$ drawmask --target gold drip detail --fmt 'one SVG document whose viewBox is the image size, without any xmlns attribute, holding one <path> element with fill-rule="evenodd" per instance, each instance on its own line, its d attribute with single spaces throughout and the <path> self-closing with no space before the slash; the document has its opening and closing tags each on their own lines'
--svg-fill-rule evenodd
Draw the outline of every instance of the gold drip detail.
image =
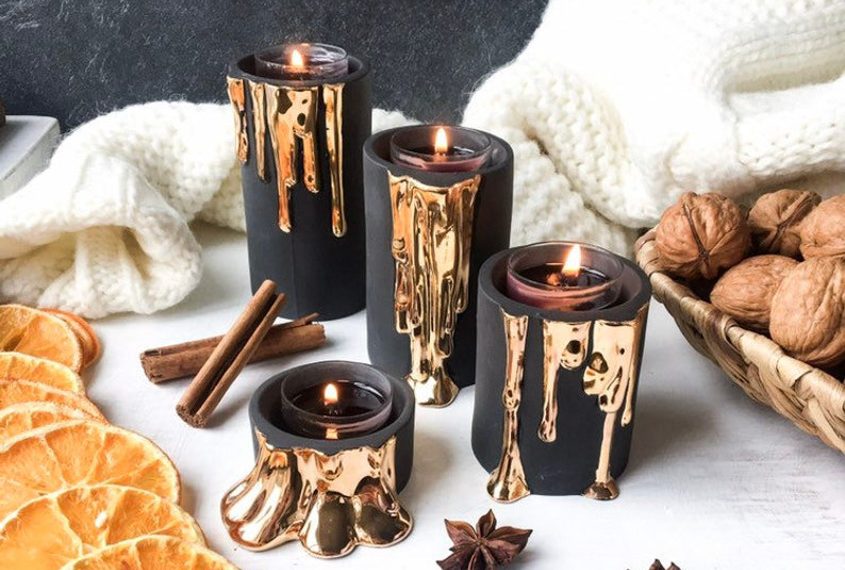
<svg viewBox="0 0 845 570">
<path fill-rule="evenodd" d="M 391 249 L 395 264 L 395 287 L 394 302 L 396 330 L 410 337 L 411 369 L 406 378 L 414 390 L 417 403 L 422 405 L 443 406 L 451 404 L 459 390 L 445 368 L 453 348 L 453 336 L 458 315 L 466 309 L 469 292 L 469 268 L 475 197 L 481 180 L 480 174 L 448 187 L 428 186 L 408 176 L 397 177 L 389 172 L 389 179 L 393 229 Z"/>
<path fill-rule="evenodd" d="M 346 226 L 343 181 L 342 177 L 343 167 L 342 111 L 343 100 L 342 98 L 343 84 L 325 84 L 322 92 L 325 109 L 325 125 L 328 157 L 330 162 L 329 168 L 331 180 L 332 204 L 332 229 L 335 236 L 342 237 L 346 232 Z"/>
<path fill-rule="evenodd" d="M 559 367 L 569 370 L 578 369 L 584 362 L 586 353 L 591 322 L 564 322 L 543 320 L 544 345 L 543 408 L 543 414 L 538 430 L 538 436 L 543 442 L 555 442 L 557 435 L 556 427 L 558 410 L 557 388 Z"/>
<path fill-rule="evenodd" d="M 247 127 L 245 101 L 245 80 L 231 77 L 227 77 L 227 88 L 228 94 L 234 113 L 237 142 L 236 153 L 238 160 L 242 163 L 246 163 L 248 156 L 248 148 Z"/>
<path fill-rule="evenodd" d="M 400 503 L 396 491 L 395 452 L 396 440 L 393 436 L 378 448 L 362 447 L 345 450 L 329 455 L 307 448 L 277 449 L 258 431 L 259 453 L 255 466 L 246 478 L 230 489 L 221 501 L 222 519 L 232 539 L 248 550 L 266 550 L 297 538 L 313 556 L 328 558 L 346 555 L 358 545 L 387 546 L 403 540 L 412 530 L 412 518 Z"/>
<path fill-rule="evenodd" d="M 519 421 L 518 414 L 521 401 L 524 367 L 524 358 L 528 321 L 528 316 L 513 316 L 502 310 L 507 350 L 506 365 L 506 375 L 502 397 L 504 412 L 504 423 L 502 443 L 502 453 L 499 464 L 490 475 L 487 486 L 488 492 L 493 499 L 503 502 L 512 502 L 530 494 L 526 481 L 520 453 L 518 438 L 519 434 Z"/>
<path fill-rule="evenodd" d="M 633 400 L 640 352 L 639 347 L 649 304 L 644 304 L 634 320 L 622 322 L 596 321 L 593 326 L 592 349 L 583 378 L 583 389 L 586 394 L 597 396 L 599 408 L 606 414 L 595 482 L 583 492 L 585 496 L 599 500 L 608 500 L 616 498 L 620 492 L 610 472 L 610 461 L 614 430 L 619 410 L 624 407 L 621 426 L 629 425 L 633 416 Z"/>
<path fill-rule="evenodd" d="M 290 232 L 292 227 L 289 204 L 290 190 L 297 182 L 297 139 L 302 149 L 302 169 L 304 178 L 303 183 L 310 192 L 318 192 L 317 180 L 315 127 L 317 110 L 317 95 L 319 87 L 297 89 L 265 84 L 266 98 L 269 106 L 267 119 L 276 168 L 277 186 L 279 201 L 278 227 L 283 231 Z"/>
<path fill-rule="evenodd" d="M 254 139 L 254 143 L 257 175 L 263 180 L 267 181 L 266 166 L 265 144 L 267 125 L 266 116 L 265 93 L 264 85 L 260 83 L 248 82 L 251 96 L 251 104 L 253 117 Z"/>
</svg>

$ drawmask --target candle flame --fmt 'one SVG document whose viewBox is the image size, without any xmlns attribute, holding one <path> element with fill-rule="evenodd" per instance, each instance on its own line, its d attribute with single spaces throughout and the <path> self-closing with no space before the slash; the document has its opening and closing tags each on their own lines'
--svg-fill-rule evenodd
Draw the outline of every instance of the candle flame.
<svg viewBox="0 0 845 570">
<path fill-rule="evenodd" d="M 297 49 L 293 49 L 290 60 L 291 65 L 295 67 L 300 68 L 304 67 L 304 59 L 301 53 Z"/>
<path fill-rule="evenodd" d="M 338 393 L 336 385 L 333 383 L 328 383 L 324 389 L 323 399 L 326 404 L 335 404 L 338 400 Z"/>
<path fill-rule="evenodd" d="M 434 149 L 436 154 L 445 154 L 448 152 L 449 146 L 447 135 L 445 130 L 443 127 L 437 128 L 434 145 Z"/>
<path fill-rule="evenodd" d="M 580 246 L 576 244 L 571 248 L 566 257 L 563 265 L 562 272 L 566 277 L 573 278 L 579 275 L 581 268 L 581 250 Z"/>
</svg>

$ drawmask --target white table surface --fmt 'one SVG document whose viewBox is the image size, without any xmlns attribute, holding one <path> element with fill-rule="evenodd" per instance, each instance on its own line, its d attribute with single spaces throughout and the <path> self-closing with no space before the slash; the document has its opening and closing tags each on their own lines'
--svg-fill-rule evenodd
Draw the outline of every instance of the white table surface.
<svg viewBox="0 0 845 570">
<path fill-rule="evenodd" d="M 325 324 L 330 343 L 319 350 L 249 366 L 232 387 L 206 429 L 191 429 L 178 418 L 173 408 L 187 384 L 184 380 L 153 386 L 143 374 L 137 357 L 143 349 L 223 333 L 248 299 L 246 244 L 242 234 L 200 225 L 197 233 L 204 247 L 205 273 L 201 285 L 181 305 L 152 316 L 116 315 L 94 323 L 105 344 L 103 358 L 88 374 L 90 395 L 112 422 L 149 436 L 171 456 L 181 473 L 185 491 L 182 505 L 198 519 L 212 547 L 244 570 L 279 568 L 434 568 L 434 560 L 446 557 L 450 543 L 443 528 L 443 518 L 474 521 L 491 507 L 502 524 L 535 529 L 527 549 L 511 568 L 615 570 L 645 570 L 655 557 L 676 562 L 683 570 L 724 569 L 845 569 L 845 462 L 843 456 L 799 430 L 773 412 L 751 401 L 714 366 L 689 347 L 662 306 L 653 302 L 649 320 L 630 465 L 619 481 L 621 495 L 616 501 L 601 503 L 578 497 L 529 497 L 509 505 L 496 504 L 485 492 L 486 473 L 475 460 L 469 445 L 474 390 L 466 388 L 448 409 L 417 409 L 415 462 L 411 482 L 399 497 L 415 518 L 415 529 L 403 543 L 386 549 L 359 547 L 349 556 L 332 562 L 310 558 L 296 541 L 259 554 L 238 547 L 227 537 L 217 507 L 224 492 L 253 466 L 247 407 L 252 390 L 264 379 L 283 368 L 321 359 L 367 360 L 365 313 Z"/>
</svg>

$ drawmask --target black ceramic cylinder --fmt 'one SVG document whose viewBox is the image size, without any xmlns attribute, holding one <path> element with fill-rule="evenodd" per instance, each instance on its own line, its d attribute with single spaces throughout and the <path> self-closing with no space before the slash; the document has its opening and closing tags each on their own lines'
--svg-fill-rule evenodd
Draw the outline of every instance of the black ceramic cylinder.
<svg viewBox="0 0 845 570">
<path fill-rule="evenodd" d="M 413 460 L 414 404 L 413 393 L 407 384 L 367 364 L 343 361 L 324 361 L 304 365 L 287 370 L 268 379 L 256 390 L 250 402 L 249 413 L 256 455 L 258 456 L 258 438 L 263 437 L 269 445 L 279 449 L 294 448 L 308 448 L 330 456 L 342 451 L 363 447 L 379 448 L 390 438 L 395 436 L 396 491 L 401 491 L 410 479 Z M 282 413 L 281 401 L 283 384 L 288 380 L 307 375 L 325 379 L 350 377 L 351 372 L 354 379 L 377 378 L 379 382 L 388 382 L 391 386 L 391 413 L 386 423 L 371 433 L 340 439 L 313 438 L 299 435 L 294 428 L 288 427 Z"/>
<path fill-rule="evenodd" d="M 537 308 L 506 297 L 507 260 L 519 247 L 498 253 L 486 261 L 479 274 L 478 331 L 475 401 L 472 429 L 472 448 L 480 464 L 492 474 L 487 489 L 495 499 L 508 502 L 529 494 L 552 495 L 584 494 L 597 499 L 612 499 L 618 492 L 614 479 L 624 471 L 629 457 L 648 305 L 651 291 L 647 277 L 634 263 L 619 257 L 624 265 L 620 278 L 621 296 L 615 305 L 596 310 L 563 312 Z"/>
<path fill-rule="evenodd" d="M 492 150 L 486 163 L 474 172 L 433 172 L 390 162 L 390 139 L 400 128 L 372 134 L 364 146 L 364 167 L 367 220 L 367 314 L 368 353 L 372 363 L 401 378 L 409 376 L 413 367 L 419 373 L 438 377 L 437 364 L 429 359 L 412 365 L 412 359 L 418 359 L 419 345 L 447 352 L 443 374 L 454 382 L 451 393 L 432 394 L 432 389 L 415 390 L 418 402 L 433 405 L 447 405 L 460 388 L 473 384 L 475 378 L 476 346 L 476 303 L 478 271 L 486 257 L 509 246 L 512 206 L 513 157 L 512 148 L 503 140 L 490 134 Z M 425 314 L 404 314 L 398 306 L 409 303 L 412 296 Z M 414 210 L 396 211 L 399 200 L 407 203 L 432 200 Z M 457 263 L 452 267 L 436 267 L 434 259 L 451 256 Z M 436 247 L 445 247 L 437 253 L 426 252 L 426 239 Z M 420 191 L 441 191 L 442 202 Z M 426 319 L 434 320 L 432 331 L 427 331 Z M 418 342 L 417 356 L 412 355 L 414 342 Z M 466 273 L 462 275 L 460 263 L 465 263 Z M 427 265 L 419 266 L 425 256 Z"/>
<path fill-rule="evenodd" d="M 227 85 L 239 128 L 238 146 L 245 208 L 250 276 L 253 292 L 266 279 L 274 280 L 288 299 L 281 316 L 293 317 L 317 311 L 324 320 L 339 318 L 359 311 L 365 304 L 365 229 L 361 149 L 371 130 L 371 104 L 369 66 L 365 61 L 350 56 L 348 74 L 328 80 L 284 80 L 261 77 L 255 73 L 255 57 L 250 55 L 230 65 Z"/>
</svg>

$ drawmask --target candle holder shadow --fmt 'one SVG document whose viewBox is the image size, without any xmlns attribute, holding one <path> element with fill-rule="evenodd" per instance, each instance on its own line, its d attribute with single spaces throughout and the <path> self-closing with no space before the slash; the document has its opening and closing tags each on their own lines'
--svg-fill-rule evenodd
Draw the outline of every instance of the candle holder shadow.
<svg viewBox="0 0 845 570">
<path fill-rule="evenodd" d="M 488 493 L 499 502 L 512 502 L 530 494 L 551 495 L 580 494 L 598 500 L 615 499 L 619 492 L 615 479 L 622 474 L 627 463 L 631 443 L 637 388 L 651 288 L 645 274 L 628 259 L 618 258 L 624 266 L 619 279 L 620 293 L 616 304 L 600 309 L 564 312 L 538 308 L 513 300 L 506 295 L 507 260 L 519 247 L 492 256 L 482 267 L 479 276 L 477 375 L 471 445 L 478 461 L 491 473 L 487 486 Z"/>
<path fill-rule="evenodd" d="M 274 280 L 289 299 L 281 315 L 289 318 L 317 311 L 323 321 L 340 318 L 363 309 L 365 300 L 365 246 L 362 147 L 371 130 L 371 102 L 369 66 L 365 61 L 349 55 L 347 73 L 338 77 L 294 80 L 260 76 L 255 55 L 250 55 L 230 64 L 227 78 L 227 87 L 235 121 L 245 210 L 250 274 L 253 291 L 266 279 Z"/>
<path fill-rule="evenodd" d="M 343 557 L 359 545 L 384 547 L 401 542 L 412 530 L 412 517 L 399 501 L 398 494 L 410 480 L 413 455 L 414 395 L 407 385 L 366 364 L 338 361 L 328 361 L 301 366 L 274 376 L 261 385 L 252 397 L 249 408 L 256 462 L 250 473 L 226 493 L 221 502 L 221 515 L 231 538 L 244 548 L 257 551 L 266 550 L 296 539 L 314 556 L 324 558 Z M 281 413 L 281 389 L 287 378 L 311 374 L 326 378 L 377 378 L 392 384 L 392 404 L 391 415 L 384 426 L 369 434 L 334 440 L 299 436 L 287 427 Z"/>
<path fill-rule="evenodd" d="M 393 135 L 420 127 L 405 127 L 374 133 L 364 146 L 365 193 L 367 217 L 367 342 L 370 362 L 411 383 L 418 404 L 437 407 L 451 404 L 460 389 L 475 382 L 475 319 L 478 270 L 486 257 L 509 246 L 512 206 L 513 154 L 509 144 L 489 134 L 490 152 L 486 163 L 474 170 L 463 172 L 437 172 L 392 162 L 390 145 Z"/>
</svg>

